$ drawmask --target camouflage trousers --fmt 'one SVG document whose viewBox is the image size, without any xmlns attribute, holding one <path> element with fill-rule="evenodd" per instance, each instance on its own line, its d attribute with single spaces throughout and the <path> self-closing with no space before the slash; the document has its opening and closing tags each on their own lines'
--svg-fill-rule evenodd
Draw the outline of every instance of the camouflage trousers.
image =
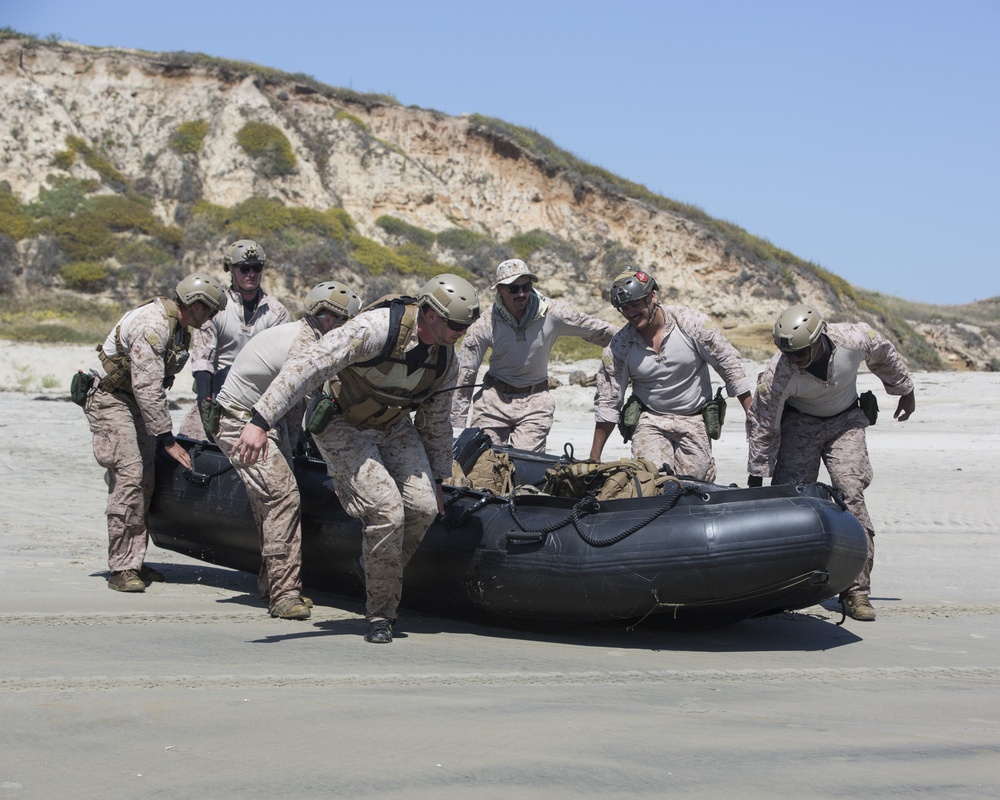
<svg viewBox="0 0 1000 800">
<path fill-rule="evenodd" d="M 700 480 L 712 482 L 716 477 L 716 465 L 702 415 L 689 416 L 643 412 L 633 434 L 631 443 L 633 458 L 646 458 L 658 466 L 668 464 L 677 475 L 685 475 Z"/>
<path fill-rule="evenodd" d="M 141 412 L 133 396 L 125 392 L 109 393 L 99 390 L 89 397 L 84 409 L 93 437 L 93 451 L 98 464 L 108 471 L 108 496 L 106 510 L 108 537 L 108 565 L 110 571 L 141 570 L 148 546 L 147 515 L 154 485 L 153 468 L 156 444 L 155 437 L 147 433 Z"/>
<path fill-rule="evenodd" d="M 528 395 L 507 394 L 494 387 L 485 387 L 475 398 L 470 426 L 482 428 L 495 444 L 509 444 L 515 448 L 537 452 L 545 452 L 547 436 L 553 424 L 555 403 L 549 391 L 544 391 Z"/>
<path fill-rule="evenodd" d="M 233 462 L 231 456 L 232 449 L 246 423 L 223 415 L 215 439 L 221 450 L 231 462 L 244 484 L 252 513 L 258 529 L 262 561 L 258 581 L 258 588 L 272 610 L 283 598 L 301 596 L 301 509 L 299 489 L 293 472 L 291 448 L 284 419 L 268 432 L 269 447 L 267 458 L 249 467 Z"/>
<path fill-rule="evenodd" d="M 359 428 L 335 416 L 324 432 L 313 437 L 323 457 L 341 503 L 348 514 L 361 520 L 364 527 L 361 558 L 366 590 L 366 616 L 369 621 L 386 619 L 395 622 L 402 589 L 403 572 L 438 513 L 436 492 L 427 455 L 418 433 L 409 419 L 404 419 L 385 431 Z"/>
<path fill-rule="evenodd" d="M 868 540 L 868 556 L 865 565 L 853 584 L 843 594 L 870 594 L 870 578 L 874 557 L 874 530 L 864 499 L 864 492 L 874 477 L 867 449 L 865 430 L 869 422 L 859 407 L 834 417 L 823 419 L 799 413 L 791 409 L 786 410 L 781 422 L 781 439 L 772 484 L 789 484 L 801 482 L 814 482 L 818 479 L 820 464 L 825 465 L 832 484 L 843 492 L 846 505 L 866 530 Z"/>
</svg>

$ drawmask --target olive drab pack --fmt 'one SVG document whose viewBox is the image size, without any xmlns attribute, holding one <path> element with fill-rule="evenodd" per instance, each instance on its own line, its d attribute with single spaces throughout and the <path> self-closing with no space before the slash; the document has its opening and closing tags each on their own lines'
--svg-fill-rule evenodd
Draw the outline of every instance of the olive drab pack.
<svg viewBox="0 0 1000 800">
<path fill-rule="evenodd" d="M 363 428 L 387 429 L 432 396 L 434 387 L 447 370 L 454 355 L 453 348 L 436 346 L 432 357 L 413 370 L 408 364 L 405 348 L 417 323 L 418 307 L 415 298 L 389 295 L 379 299 L 366 307 L 364 311 L 388 307 L 390 314 L 390 332 L 382 352 L 370 360 L 353 364 L 340 372 L 330 382 L 330 390 L 336 407 L 349 422 Z"/>
<path fill-rule="evenodd" d="M 167 315 L 169 326 L 168 342 L 164 355 L 164 373 L 163 386 L 168 389 L 173 383 L 174 378 L 188 361 L 190 336 L 186 328 L 180 325 L 177 306 L 173 300 L 163 297 L 149 299 L 144 305 L 159 301 Z M 104 351 L 102 343 L 96 347 L 105 375 L 98 383 L 98 389 L 109 393 L 123 389 L 131 394 L 131 358 L 121 342 L 121 324 L 115 330 L 116 355 L 109 357 Z"/>
<path fill-rule="evenodd" d="M 72 401 L 83 408 L 93 388 L 95 378 L 91 373 L 78 370 L 72 377 L 70 385 L 70 396 Z"/>
<path fill-rule="evenodd" d="M 717 440 L 720 438 L 725 419 L 726 405 L 726 400 L 723 394 L 723 388 L 719 387 L 713 399 L 706 404 L 701 411 L 706 428 L 706 432 L 710 439 Z"/>
<path fill-rule="evenodd" d="M 198 408 L 204 430 L 213 440 L 218 432 L 223 412 L 222 406 L 217 401 L 210 397 L 201 400 Z"/>
<path fill-rule="evenodd" d="M 474 465 L 465 476 L 467 482 L 470 488 L 498 495 L 507 496 L 513 492 L 516 485 L 516 473 L 515 466 L 506 452 L 491 448 L 484 451 L 479 457 Z"/>
<path fill-rule="evenodd" d="M 662 487 L 666 477 L 660 476 L 656 465 L 647 459 L 624 459 L 602 463 L 587 461 L 568 463 L 559 463 L 546 470 L 544 492 L 557 497 L 582 498 L 590 495 L 599 500 L 622 499 L 655 496 L 663 493 Z"/>
<path fill-rule="evenodd" d="M 337 407 L 330 393 L 329 382 L 325 382 L 321 389 L 316 390 L 313 394 L 305 414 L 305 427 L 311 434 L 320 434 L 324 432 L 337 412 Z"/>
<path fill-rule="evenodd" d="M 630 441 L 636 428 L 641 414 L 645 407 L 641 400 L 633 393 L 623 405 L 619 416 L 618 429 L 622 436 L 625 443 Z"/>
</svg>

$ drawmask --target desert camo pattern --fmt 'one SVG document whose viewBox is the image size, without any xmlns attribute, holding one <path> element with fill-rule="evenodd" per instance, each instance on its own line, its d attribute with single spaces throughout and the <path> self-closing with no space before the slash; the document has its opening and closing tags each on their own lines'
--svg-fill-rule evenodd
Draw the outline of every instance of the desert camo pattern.
<svg viewBox="0 0 1000 800">
<path fill-rule="evenodd" d="M 445 391 L 429 398 L 420 408 L 385 430 L 362 428 L 336 415 L 324 431 L 313 438 L 323 457 L 339 499 L 347 513 L 363 521 L 362 565 L 366 587 L 366 615 L 370 622 L 382 619 L 395 620 L 402 589 L 403 571 L 438 512 L 435 479 L 449 480 L 452 473 L 451 393 Z M 281 418 L 288 409 L 347 366 L 379 356 L 390 335 L 389 308 L 362 313 L 289 360 L 253 409 L 269 422 Z M 453 357 L 435 388 L 454 388 L 458 370 Z M 403 349 L 408 351 L 418 344 L 416 325 Z"/>
<path fill-rule="evenodd" d="M 626 325 L 614 337 L 602 355 L 602 364 L 598 373 L 595 401 L 596 422 L 616 422 L 629 385 L 645 406 L 656 413 L 688 415 L 696 414 L 713 397 L 709 367 L 723 378 L 729 397 L 751 391 L 741 356 L 711 319 L 703 312 L 683 306 L 659 306 L 663 309 L 666 328 L 659 352 L 653 353 L 632 325 Z"/>
<path fill-rule="evenodd" d="M 253 408 L 269 423 L 284 416 L 294 404 L 302 401 L 314 390 L 349 365 L 369 360 L 380 354 L 390 334 L 389 309 L 377 309 L 361 314 L 321 337 L 316 343 L 286 362 L 278 376 Z M 435 385 L 434 390 L 444 390 L 429 399 L 413 414 L 413 422 L 422 441 L 435 478 L 449 479 L 452 468 L 450 410 L 451 400 L 449 389 L 454 387 L 457 375 L 456 359 L 450 359 L 450 364 Z M 404 349 L 408 351 L 419 343 L 415 327 Z"/>
<path fill-rule="evenodd" d="M 319 338 L 319 331 L 304 320 L 270 329 L 250 341 L 237 357 L 219 399 L 228 413 L 222 416 L 215 440 L 243 482 L 259 534 L 262 562 L 257 584 L 262 596 L 267 599 L 271 611 L 284 598 L 301 596 L 301 506 L 299 489 L 293 471 L 292 452 L 301 422 L 301 404 L 297 405 L 268 432 L 270 456 L 247 466 L 232 458 L 232 450 L 245 424 L 245 417 L 267 383 L 277 376 L 286 360 L 305 350 Z"/>
<path fill-rule="evenodd" d="M 363 527 L 361 563 L 365 579 L 366 601 L 366 616 L 369 621 L 384 619 L 395 621 L 401 597 L 404 570 L 438 512 L 436 493 L 424 442 L 409 419 L 403 419 L 387 430 L 361 429 L 336 416 L 323 433 L 314 435 L 314 440 L 326 464 L 340 502 L 348 514 L 361 520 Z"/>
<path fill-rule="evenodd" d="M 475 399 L 471 426 L 481 428 L 495 444 L 509 444 L 516 448 L 537 452 L 545 452 L 548 436 L 554 420 L 555 402 L 548 390 L 525 395 L 507 393 L 496 387 L 484 387 Z M 466 427 L 463 421 L 458 427 Z M 453 423 L 457 421 L 453 416 Z"/>
<path fill-rule="evenodd" d="M 833 346 L 825 382 L 795 365 L 781 353 L 776 353 L 760 377 L 748 417 L 749 441 L 748 474 L 771 478 L 774 484 L 817 481 L 821 463 L 826 466 L 832 484 L 843 492 L 848 509 L 858 518 L 868 534 L 868 557 L 865 565 L 855 582 L 844 594 L 869 594 L 874 555 L 874 527 L 863 495 L 874 476 L 867 449 L 865 430 L 869 421 L 856 405 L 858 369 L 863 362 L 881 382 L 889 395 L 901 396 L 914 390 L 913 384 L 904 363 L 893 345 L 865 323 L 837 323 L 828 325 L 826 334 Z"/>
<path fill-rule="evenodd" d="M 564 301 L 544 297 L 536 292 L 537 308 L 531 318 L 522 327 L 505 311 L 499 299 L 466 333 L 459 351 L 458 389 L 455 393 L 452 406 L 453 426 L 465 428 L 470 406 L 474 407 L 471 426 L 484 428 L 499 444 L 509 442 L 519 448 L 544 451 L 545 438 L 552 424 L 552 418 L 545 419 L 545 406 L 553 403 L 551 399 L 526 401 L 524 395 L 504 395 L 495 389 L 487 388 L 473 400 L 474 384 L 486 353 L 490 350 L 490 374 L 504 383 L 517 388 L 527 388 L 547 381 L 550 354 L 555 341 L 561 336 L 574 336 L 605 347 L 620 327 L 580 311 Z"/>
<path fill-rule="evenodd" d="M 283 419 L 268 432 L 269 456 L 251 465 L 244 465 L 232 459 L 232 449 L 245 425 L 243 421 L 224 415 L 215 439 L 221 450 L 230 460 L 244 485 L 259 535 L 262 563 L 258 579 L 258 588 L 272 610 L 283 598 L 301 596 L 301 513 L 300 494 L 293 470 L 290 436 Z"/>
<path fill-rule="evenodd" d="M 226 306 L 201 328 L 193 331 L 192 338 L 190 364 L 192 372 L 205 371 L 214 373 L 231 365 L 240 351 L 253 336 L 263 330 L 292 321 L 290 315 L 285 306 L 262 290 L 258 304 L 250 319 L 245 319 L 245 311 L 242 296 L 232 287 L 228 287 Z"/>
<path fill-rule="evenodd" d="M 647 458 L 659 467 L 665 464 L 677 475 L 691 477 L 697 480 L 713 482 L 716 477 L 716 465 L 702 415 L 688 416 L 642 412 L 632 437 L 631 444 L 633 458 Z"/>
<path fill-rule="evenodd" d="M 285 306 L 261 289 L 259 303 L 248 321 L 245 317 L 245 310 L 241 295 L 232 287 L 228 287 L 226 306 L 201 328 L 193 330 L 190 363 L 192 373 L 202 371 L 215 374 L 231 366 L 239 353 L 253 337 L 262 331 L 290 322 L 291 318 Z M 203 427 L 199 411 L 196 404 L 186 414 L 179 428 L 180 434 L 196 440 L 205 440 L 207 435 Z"/>
<path fill-rule="evenodd" d="M 97 462 L 108 471 L 109 490 L 106 508 L 109 542 L 109 570 L 141 569 L 148 545 L 147 514 L 153 488 L 153 464 L 157 434 L 170 433 L 172 425 L 164 385 L 166 348 L 170 334 L 170 323 L 164 308 L 157 300 L 128 312 L 119 323 L 121 344 L 131 358 L 131 393 L 121 390 L 111 393 L 98 389 L 90 395 L 84 409 L 93 437 L 93 450 Z M 91 370 L 96 374 L 104 374 L 99 361 Z M 114 328 L 109 337 L 113 354 Z"/>
</svg>

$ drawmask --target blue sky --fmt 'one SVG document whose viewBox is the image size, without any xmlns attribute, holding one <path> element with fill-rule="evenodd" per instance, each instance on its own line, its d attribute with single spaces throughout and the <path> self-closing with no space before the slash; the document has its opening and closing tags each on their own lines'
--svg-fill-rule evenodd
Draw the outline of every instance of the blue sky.
<svg viewBox="0 0 1000 800">
<path fill-rule="evenodd" d="M 134 0 L 0 0 L 0 27 L 92 45 L 204 53 L 307 74 L 330 85 L 393 95 L 400 103 L 455 114 L 477 112 L 536 130 L 576 156 L 742 227 L 865 288 L 926 303 L 956 304 L 1000 295 L 996 234 L 1000 221 L 1000 1 L 840 0 L 734 0 L 605 2 L 549 0 L 383 2 L 212 0 L 139 3 Z"/>
</svg>

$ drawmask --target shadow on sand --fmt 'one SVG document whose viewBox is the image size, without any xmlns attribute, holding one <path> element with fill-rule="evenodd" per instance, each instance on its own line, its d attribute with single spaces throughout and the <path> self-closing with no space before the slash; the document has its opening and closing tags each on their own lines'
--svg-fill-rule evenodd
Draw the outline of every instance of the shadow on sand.
<svg viewBox="0 0 1000 800">
<path fill-rule="evenodd" d="M 491 618 L 475 618 L 468 615 L 442 616 L 405 607 L 405 602 L 394 629 L 394 639 L 405 639 L 408 633 L 422 636 L 438 634 L 481 636 L 524 641 L 553 642 L 574 646 L 661 651 L 721 652 L 798 652 L 823 651 L 859 642 L 861 638 L 846 626 L 835 625 L 840 619 L 840 603 L 834 598 L 806 610 L 748 619 L 706 630 L 688 630 L 661 617 L 629 622 L 583 623 L 523 623 Z M 363 605 L 356 597 L 309 589 L 308 593 L 315 603 L 314 618 L 294 625 L 296 629 L 252 641 L 262 644 L 276 644 L 290 640 L 329 636 L 362 636 L 366 628 Z M 248 573 L 202 563 L 182 564 L 148 564 L 160 570 L 172 585 L 206 585 L 241 593 L 215 602 L 259 609 L 264 607 L 257 590 L 256 577 Z M 349 619 L 320 619 L 324 606 L 357 616 Z"/>
</svg>

